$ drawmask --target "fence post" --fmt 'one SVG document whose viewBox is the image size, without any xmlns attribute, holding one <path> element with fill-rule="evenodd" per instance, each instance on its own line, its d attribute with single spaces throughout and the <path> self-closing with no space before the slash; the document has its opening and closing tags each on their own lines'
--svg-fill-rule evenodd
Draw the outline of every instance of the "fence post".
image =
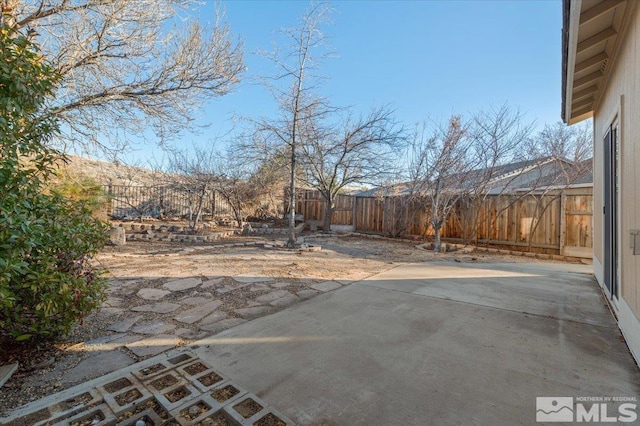
<svg viewBox="0 0 640 426">
<path fill-rule="evenodd" d="M 565 191 L 561 191 L 560 208 L 560 227 L 559 250 L 559 254 L 563 256 L 565 255 L 566 233 L 566 195 Z"/>
<path fill-rule="evenodd" d="M 358 198 L 357 196 L 353 196 L 354 201 L 353 204 L 352 223 L 353 228 L 354 232 L 357 232 L 357 215 L 356 217 L 357 211 L 357 204 Z"/>
</svg>

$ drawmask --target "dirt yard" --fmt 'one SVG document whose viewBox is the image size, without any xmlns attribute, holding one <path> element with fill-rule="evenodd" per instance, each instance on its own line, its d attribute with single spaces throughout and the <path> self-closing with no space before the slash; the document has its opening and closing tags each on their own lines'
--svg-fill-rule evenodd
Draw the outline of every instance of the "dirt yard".
<svg viewBox="0 0 640 426">
<path fill-rule="evenodd" d="M 134 363 L 176 346 L 188 344 L 198 339 L 285 308 L 301 301 L 341 287 L 405 263 L 451 260 L 468 263 L 496 262 L 531 262 L 537 260 L 518 256 L 503 256 L 468 251 L 438 254 L 416 248 L 418 242 L 334 236 L 308 238 L 307 243 L 321 246 L 321 251 L 295 251 L 263 244 L 265 238 L 233 237 L 214 243 L 189 244 L 171 243 L 129 242 L 123 246 L 105 248 L 95 261 L 109 271 L 108 297 L 100 311 L 91 315 L 64 342 L 34 348 L 6 347 L 0 348 L 1 365 L 19 361 L 20 368 L 0 390 L 0 416 L 7 415 L 16 407 Z"/>
</svg>

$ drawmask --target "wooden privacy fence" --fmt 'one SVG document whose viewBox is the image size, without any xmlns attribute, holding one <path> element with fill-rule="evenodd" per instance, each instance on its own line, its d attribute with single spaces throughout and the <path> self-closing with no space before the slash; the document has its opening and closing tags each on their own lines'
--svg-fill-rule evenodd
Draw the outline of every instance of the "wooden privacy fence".
<svg viewBox="0 0 640 426">
<path fill-rule="evenodd" d="M 191 190 L 187 188 L 174 186 L 140 186 L 118 185 L 108 185 L 103 187 L 103 191 L 109 197 L 109 208 L 107 213 L 114 218 L 139 218 L 152 217 L 157 218 L 172 217 L 186 217 L 195 212 L 200 199 L 200 191 Z M 226 201 L 215 191 L 207 191 L 202 200 L 202 215 L 232 214 L 232 210 Z"/>
<path fill-rule="evenodd" d="M 588 186 L 543 192 L 488 195 L 479 199 L 464 199 L 458 202 L 444 224 L 441 231 L 442 237 L 455 242 L 473 243 L 491 246 L 505 246 L 515 249 L 578 257 L 591 257 L 592 245 L 592 187 Z M 380 197 L 368 197 L 341 195 L 336 198 L 331 224 L 351 231 L 397 236 L 402 234 L 428 236 L 434 235 L 430 223 L 430 214 L 425 208 L 409 202 L 404 196 Z M 326 204 L 318 191 L 301 191 L 297 196 L 296 212 L 303 215 L 305 220 L 323 222 Z"/>
</svg>

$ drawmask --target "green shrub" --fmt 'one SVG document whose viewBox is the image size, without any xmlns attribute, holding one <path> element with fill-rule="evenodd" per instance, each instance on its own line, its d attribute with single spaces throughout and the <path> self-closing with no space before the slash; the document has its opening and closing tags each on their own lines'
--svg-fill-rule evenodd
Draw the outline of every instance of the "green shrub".
<svg viewBox="0 0 640 426">
<path fill-rule="evenodd" d="M 108 194 L 104 191 L 102 187 L 94 178 L 77 175 L 72 175 L 68 170 L 58 170 L 57 175 L 57 181 L 50 185 L 50 189 L 71 200 L 79 202 L 91 211 L 92 216 L 103 220 L 107 220 L 107 211 L 109 200 Z"/>
<path fill-rule="evenodd" d="M 104 244 L 106 227 L 92 217 L 89 209 L 78 202 L 70 200 L 56 193 L 46 194 L 29 185 L 24 185 L 20 192 L 0 190 L 0 285 L 0 330 L 21 341 L 33 336 L 55 337 L 66 333 L 88 312 L 97 308 L 103 297 L 104 282 L 87 261 Z M 7 183 L 0 176 L 0 187 Z"/>
<path fill-rule="evenodd" d="M 105 242 L 105 226 L 91 216 L 91 211 L 80 201 L 75 201 L 47 189 L 46 181 L 54 175 L 54 163 L 63 157 L 49 143 L 57 131 L 57 123 L 46 112 L 45 104 L 58 79 L 50 66 L 44 60 L 31 40 L 6 24 L 4 20 L 0 19 L 0 140 L 0 337 L 24 340 L 34 337 L 57 337 L 66 333 L 89 311 L 98 307 L 104 296 L 104 281 L 88 261 Z"/>
</svg>

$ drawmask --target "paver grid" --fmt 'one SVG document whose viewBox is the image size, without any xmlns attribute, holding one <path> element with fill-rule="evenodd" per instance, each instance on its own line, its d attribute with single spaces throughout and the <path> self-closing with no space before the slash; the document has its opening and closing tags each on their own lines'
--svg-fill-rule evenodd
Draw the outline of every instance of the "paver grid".
<svg viewBox="0 0 640 426">
<path fill-rule="evenodd" d="M 173 353 L 160 355 L 120 371 L 117 375 L 111 374 L 92 384 L 90 388 L 80 388 L 75 396 L 60 398 L 53 396 L 47 399 L 53 402 L 45 406 L 34 404 L 32 410 L 6 419 L 0 419 L 0 423 L 9 426 L 45 426 L 54 425 L 77 426 L 110 426 L 114 425 L 133 426 L 184 426 L 193 425 L 204 426 L 293 425 L 293 422 L 261 399 L 217 372 L 214 367 L 202 360 L 190 350 L 180 350 Z"/>
</svg>

